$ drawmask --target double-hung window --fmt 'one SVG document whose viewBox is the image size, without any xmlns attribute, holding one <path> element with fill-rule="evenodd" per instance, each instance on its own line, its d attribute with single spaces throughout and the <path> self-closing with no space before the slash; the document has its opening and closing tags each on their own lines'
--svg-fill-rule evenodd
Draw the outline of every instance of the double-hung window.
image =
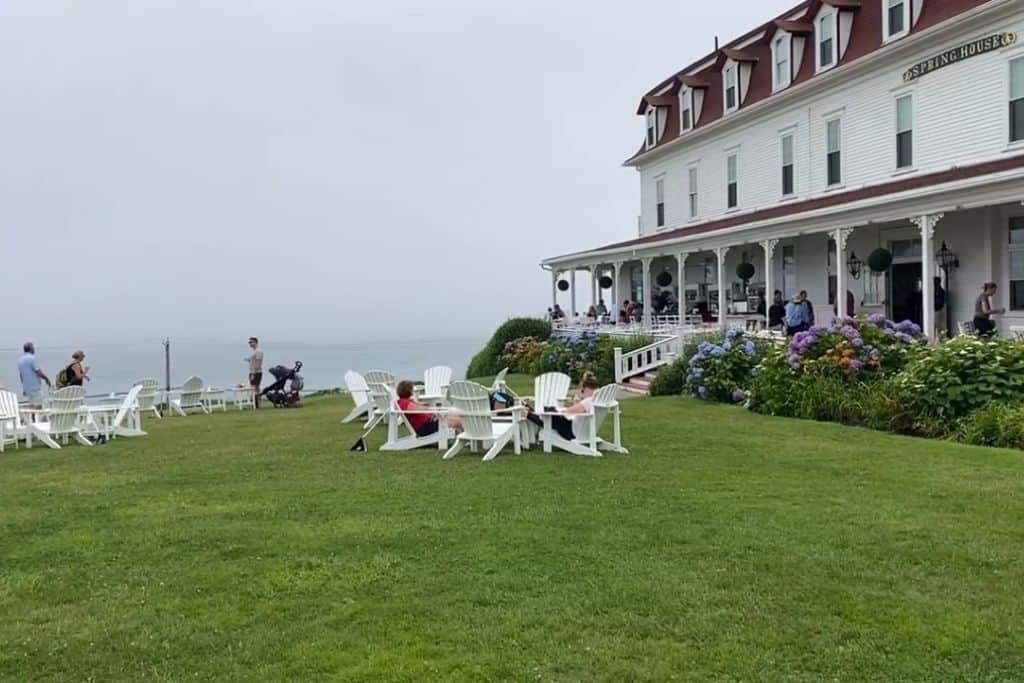
<svg viewBox="0 0 1024 683">
<path fill-rule="evenodd" d="M 781 139 L 781 148 L 782 164 L 781 169 L 782 191 L 782 196 L 787 197 L 794 194 L 794 135 L 788 134 Z"/>
<path fill-rule="evenodd" d="M 826 134 L 827 152 L 826 160 L 827 166 L 827 185 L 832 186 L 841 184 L 842 180 L 841 145 L 841 119 L 832 119 L 826 123 L 827 130 Z"/>
<path fill-rule="evenodd" d="M 909 31 L 909 26 L 910 0 L 881 0 L 883 4 L 883 40 L 888 41 L 901 37 Z"/>
<path fill-rule="evenodd" d="M 647 109 L 646 118 L 646 144 L 647 148 L 651 148 L 655 146 L 657 139 L 657 114 L 655 106 Z"/>
<path fill-rule="evenodd" d="M 733 64 L 725 69 L 724 75 L 725 99 L 725 109 L 727 113 L 738 108 L 738 90 L 737 67 Z"/>
<path fill-rule="evenodd" d="M 1009 294 L 1011 310 L 1024 310 L 1024 216 L 1010 219 L 1009 228 Z"/>
<path fill-rule="evenodd" d="M 817 37 L 818 47 L 817 51 L 818 69 L 819 71 L 833 67 L 836 60 L 836 23 L 837 13 L 833 11 L 820 17 L 818 21 L 817 30 Z"/>
<path fill-rule="evenodd" d="M 773 42 L 773 62 L 774 66 L 773 77 L 773 86 L 776 91 L 786 88 L 790 85 L 791 77 L 790 57 L 791 43 L 790 35 L 781 35 Z"/>
<path fill-rule="evenodd" d="M 664 227 L 665 223 L 665 195 L 664 197 L 665 186 L 664 177 L 656 179 L 655 183 L 656 205 L 656 223 L 658 228 Z"/>
<path fill-rule="evenodd" d="M 1009 120 L 1010 142 L 1016 142 L 1024 140 L 1024 56 L 1010 61 L 1010 87 Z"/>
<path fill-rule="evenodd" d="M 688 174 L 688 180 L 689 184 L 688 191 L 689 218 L 694 219 L 698 217 L 699 213 L 698 175 L 698 171 L 697 167 L 690 167 Z"/>
<path fill-rule="evenodd" d="M 738 155 L 734 153 L 727 156 L 727 209 L 735 209 L 738 205 Z"/>
<path fill-rule="evenodd" d="M 685 132 L 691 130 L 693 126 L 693 122 L 692 91 L 685 87 L 680 93 L 681 131 Z"/>
<path fill-rule="evenodd" d="M 896 99 L 896 129 L 897 169 L 904 169 L 912 167 L 913 163 L 913 98 L 910 94 Z"/>
</svg>

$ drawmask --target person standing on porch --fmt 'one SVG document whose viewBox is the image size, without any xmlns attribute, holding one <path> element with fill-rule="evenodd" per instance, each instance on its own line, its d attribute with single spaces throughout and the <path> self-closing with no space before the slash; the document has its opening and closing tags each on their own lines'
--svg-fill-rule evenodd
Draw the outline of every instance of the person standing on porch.
<svg viewBox="0 0 1024 683">
<path fill-rule="evenodd" d="M 784 320 L 786 313 L 786 307 L 783 301 L 783 296 L 781 290 L 775 290 L 773 296 L 773 302 L 768 311 L 768 325 L 769 329 L 782 329 L 784 326 Z"/>
<path fill-rule="evenodd" d="M 995 331 L 995 324 L 991 317 L 994 315 L 1002 315 L 1006 313 L 1005 308 L 995 309 L 992 308 L 991 297 L 996 293 L 997 287 L 996 283 L 992 282 L 986 282 L 983 286 L 982 292 L 976 300 L 973 323 L 977 334 L 984 337 L 991 337 Z"/>
<path fill-rule="evenodd" d="M 801 304 L 804 309 L 804 321 L 808 329 L 815 324 L 815 314 L 813 304 L 809 298 L 806 290 L 801 290 L 799 296 Z"/>
<path fill-rule="evenodd" d="M 793 336 L 799 332 L 805 331 L 809 326 L 807 318 L 807 309 L 804 304 L 805 300 L 798 294 L 785 306 L 785 315 L 784 322 L 786 329 L 787 336 Z"/>
</svg>

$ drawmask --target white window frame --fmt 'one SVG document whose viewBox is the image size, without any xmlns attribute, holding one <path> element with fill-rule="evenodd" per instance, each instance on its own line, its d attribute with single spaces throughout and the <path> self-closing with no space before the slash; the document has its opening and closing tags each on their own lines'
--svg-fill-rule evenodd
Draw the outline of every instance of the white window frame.
<svg viewBox="0 0 1024 683">
<path fill-rule="evenodd" d="M 772 70 L 773 92 L 777 92 L 789 87 L 792 81 L 793 60 L 792 47 L 792 36 L 787 33 L 779 33 L 772 43 Z M 778 72 L 779 60 L 778 53 L 781 51 L 785 53 L 786 63 L 786 73 L 783 81 L 778 80 Z"/>
<path fill-rule="evenodd" d="M 913 91 L 903 91 L 896 95 L 894 99 L 894 108 L 893 113 L 894 119 L 896 148 L 894 151 L 894 166 L 897 173 L 905 173 L 913 171 L 916 167 L 917 153 L 917 103 Z M 901 101 L 908 98 L 910 99 L 911 113 L 911 163 L 906 166 L 899 166 L 899 158 L 898 137 L 901 132 L 899 126 L 899 105 Z"/>
<path fill-rule="evenodd" d="M 846 181 L 846 169 L 845 171 L 846 157 L 843 142 L 844 140 L 843 117 L 840 113 L 828 116 L 825 120 L 825 128 L 824 132 L 825 138 L 825 171 L 824 178 L 826 190 L 830 190 L 843 187 Z M 838 123 L 838 150 L 840 163 L 839 164 L 839 182 L 831 183 L 829 177 L 829 156 L 831 153 L 828 142 L 828 132 L 829 126 L 833 123 Z"/>
<path fill-rule="evenodd" d="M 890 32 L 889 18 L 890 0 L 880 0 L 882 4 L 882 13 L 883 33 L 882 35 L 883 43 L 894 41 L 904 37 L 909 34 L 912 20 L 912 0 L 901 0 L 903 7 L 903 29 L 895 33 Z"/>
<path fill-rule="evenodd" d="M 834 68 L 839 60 L 839 38 L 838 11 L 834 9 L 830 11 L 822 14 L 815 20 L 815 42 L 814 47 L 816 71 L 818 73 Z M 832 28 L 832 61 L 827 65 L 823 65 L 821 61 L 821 46 L 822 42 L 821 29 L 822 23 L 827 20 L 831 22 Z"/>
<path fill-rule="evenodd" d="M 663 229 L 667 223 L 665 196 L 665 181 L 666 177 L 663 172 L 654 178 L 654 189 L 655 207 L 654 220 L 656 229 Z M 661 208 L 659 217 L 659 204 Z"/>
<path fill-rule="evenodd" d="M 740 101 L 739 64 L 735 63 L 729 63 L 723 70 L 723 102 L 724 110 L 726 114 L 734 112 L 739 109 Z M 729 76 L 731 73 L 734 80 L 733 86 L 734 90 L 734 103 L 732 107 L 728 107 Z"/>
<path fill-rule="evenodd" d="M 693 129 L 695 125 L 694 116 L 694 106 L 693 90 L 685 87 L 679 92 L 680 108 L 680 132 L 687 132 Z M 690 115 L 690 122 L 689 126 L 685 126 L 685 121 L 683 115 L 686 110 Z"/>
<path fill-rule="evenodd" d="M 657 107 L 649 106 L 645 115 L 645 148 L 649 150 L 656 146 L 658 141 L 658 126 Z"/>
<path fill-rule="evenodd" d="M 1005 136 L 1004 138 L 1007 142 L 1007 150 L 1014 150 L 1024 147 L 1024 133 L 1019 140 L 1012 140 L 1013 129 L 1009 105 L 1014 101 L 1013 96 L 1013 63 L 1019 60 L 1024 60 L 1024 47 L 1021 47 L 1006 54 L 1006 71 L 1005 110 L 1006 114 L 1005 123 Z"/>
<path fill-rule="evenodd" d="M 792 157 L 790 166 L 792 166 L 792 192 L 787 194 L 783 190 L 783 183 L 780 182 L 780 195 L 782 199 L 790 199 L 796 196 L 796 136 L 794 130 L 788 130 L 782 132 L 779 138 L 780 164 L 779 168 L 781 182 L 785 166 L 785 140 L 790 139 Z"/>
<path fill-rule="evenodd" d="M 726 212 L 731 212 L 739 210 L 740 205 L 739 190 L 739 175 L 740 161 L 738 148 L 731 148 L 725 151 L 726 165 Z M 736 186 L 736 199 L 735 204 L 729 205 L 729 186 L 733 184 Z M 734 175 L 730 175 L 730 170 L 735 171 Z M 733 168 L 729 169 L 731 163 Z"/>
<path fill-rule="evenodd" d="M 1006 295 L 1006 303 L 1008 311 L 1017 312 L 1024 311 L 1024 306 L 1014 308 L 1013 305 L 1012 283 L 1016 281 L 1012 276 L 1012 254 L 1024 252 L 1024 244 L 1019 244 L 1015 245 L 1010 242 L 1010 235 L 1014 227 L 1013 223 L 1017 220 L 1024 218 L 1020 216 L 1010 216 L 1007 220 L 1007 228 L 1005 242 L 1007 247 L 1005 287 Z"/>
<path fill-rule="evenodd" d="M 698 219 L 700 215 L 699 174 L 699 164 L 695 163 L 689 166 L 687 176 L 688 180 L 687 193 L 687 203 L 689 216 L 689 220 L 693 221 Z"/>
</svg>

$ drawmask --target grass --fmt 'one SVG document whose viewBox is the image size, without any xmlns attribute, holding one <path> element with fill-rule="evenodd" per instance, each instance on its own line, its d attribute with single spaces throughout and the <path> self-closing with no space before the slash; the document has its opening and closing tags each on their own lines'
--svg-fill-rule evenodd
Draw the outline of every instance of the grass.
<svg viewBox="0 0 1024 683">
<path fill-rule="evenodd" d="M 345 679 L 350 680 L 1020 680 L 1024 675 L 1024 455 L 767 417 L 679 398 L 641 399 L 624 402 L 624 437 L 633 455 L 590 459 L 533 452 L 484 464 L 472 455 L 443 463 L 436 452 L 348 454 L 359 428 L 338 424 L 348 405 L 340 398 L 310 400 L 304 408 L 146 421 L 151 436 L 97 447 L 9 452 L 0 457 L 0 676 L 5 680 Z"/>
</svg>

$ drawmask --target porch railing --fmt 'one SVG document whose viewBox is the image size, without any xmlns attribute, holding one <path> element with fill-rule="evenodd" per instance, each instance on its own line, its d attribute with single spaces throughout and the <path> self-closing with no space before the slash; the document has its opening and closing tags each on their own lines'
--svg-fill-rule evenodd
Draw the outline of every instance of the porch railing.
<svg viewBox="0 0 1024 683">
<path fill-rule="evenodd" d="M 617 383 L 621 382 L 667 364 L 674 360 L 679 351 L 681 343 L 679 335 L 658 335 L 653 343 L 635 350 L 625 352 L 619 347 L 614 348 L 614 357 L 615 379 Z"/>
</svg>

